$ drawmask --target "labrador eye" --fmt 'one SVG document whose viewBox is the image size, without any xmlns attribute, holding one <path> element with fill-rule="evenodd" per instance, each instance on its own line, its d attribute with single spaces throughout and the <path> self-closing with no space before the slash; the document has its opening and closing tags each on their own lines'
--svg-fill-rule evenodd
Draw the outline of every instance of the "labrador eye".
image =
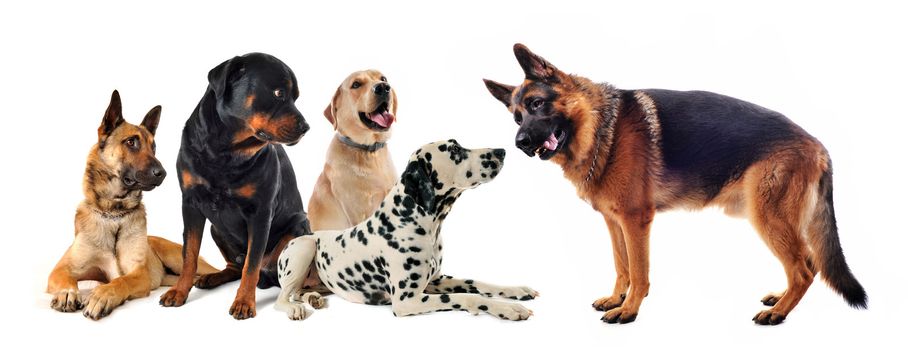
<svg viewBox="0 0 908 350">
<path fill-rule="evenodd" d="M 384 82 L 387 82 L 387 78 L 385 76 L 381 76 L 380 80 Z"/>
<path fill-rule="evenodd" d="M 274 97 L 279 99 L 283 99 L 285 97 L 285 93 L 283 89 L 275 89 L 273 92 Z"/>
<path fill-rule="evenodd" d="M 519 112 L 515 112 L 514 115 L 514 121 L 519 125 L 521 124 L 523 119 Z"/>
<path fill-rule="evenodd" d="M 536 99 L 530 102 L 530 109 L 534 111 L 538 111 L 545 103 L 545 101 L 541 99 Z"/>
<path fill-rule="evenodd" d="M 358 89 L 361 85 L 361 83 L 357 81 L 354 81 L 351 86 L 352 89 Z"/>
</svg>

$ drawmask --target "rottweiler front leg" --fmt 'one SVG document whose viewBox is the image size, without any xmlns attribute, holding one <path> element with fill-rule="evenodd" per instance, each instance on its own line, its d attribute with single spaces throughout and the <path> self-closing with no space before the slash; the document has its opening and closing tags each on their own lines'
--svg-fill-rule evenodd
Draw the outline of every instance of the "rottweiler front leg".
<svg viewBox="0 0 908 350">
<path fill-rule="evenodd" d="M 178 282 L 160 297 L 160 305 L 167 307 L 178 307 L 184 305 L 187 299 L 189 291 L 192 287 L 197 270 L 198 256 L 200 249 L 202 235 L 206 218 L 203 215 L 200 210 L 184 204 L 183 209 L 184 232 L 183 233 L 183 249 L 182 253 L 183 261 L 183 265 Z"/>
<path fill-rule="evenodd" d="M 233 303 L 229 312 L 235 319 L 240 320 L 256 317 L 256 309 L 255 290 L 259 279 L 262 262 L 269 238 L 272 218 L 272 208 L 260 209 L 257 213 L 253 214 L 247 222 L 248 242 L 247 253 L 242 272 L 240 285 Z"/>
</svg>

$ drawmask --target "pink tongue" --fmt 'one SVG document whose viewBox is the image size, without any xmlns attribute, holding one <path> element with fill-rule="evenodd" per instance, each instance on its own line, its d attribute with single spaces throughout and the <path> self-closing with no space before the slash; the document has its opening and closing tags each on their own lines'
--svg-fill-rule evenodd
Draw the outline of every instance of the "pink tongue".
<svg viewBox="0 0 908 350">
<path fill-rule="evenodd" d="M 543 144 L 543 147 L 550 151 L 554 151 L 557 147 L 558 145 L 558 141 L 555 136 L 553 132 Z"/>
<path fill-rule="evenodd" d="M 394 120 L 394 115 L 387 111 L 379 113 L 374 113 L 369 116 L 370 120 L 374 122 L 384 128 L 388 128 L 392 124 Z"/>
</svg>

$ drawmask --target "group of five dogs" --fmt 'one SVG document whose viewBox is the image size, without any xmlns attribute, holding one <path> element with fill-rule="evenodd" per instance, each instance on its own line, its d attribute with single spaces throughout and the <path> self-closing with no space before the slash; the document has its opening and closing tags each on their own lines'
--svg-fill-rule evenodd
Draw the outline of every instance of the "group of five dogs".
<svg viewBox="0 0 908 350">
<path fill-rule="evenodd" d="M 75 239 L 47 279 L 52 308 L 64 312 L 82 311 L 87 318 L 100 319 L 127 300 L 147 296 L 160 285 L 171 286 L 159 299 L 163 307 L 183 306 L 192 287 L 206 289 L 241 280 L 229 313 L 238 320 L 256 316 L 256 288 L 281 287 L 275 307 L 294 319 L 303 319 L 326 304 L 323 294 L 332 293 L 350 302 L 390 306 L 395 316 L 454 310 L 488 314 L 507 320 L 527 320 L 533 313 L 515 301 L 537 298 L 536 290 L 520 286 L 508 287 L 442 275 L 441 225 L 462 192 L 495 179 L 504 165 L 505 149 L 467 149 L 453 139 L 426 144 L 414 152 L 399 177 L 386 146 L 398 107 L 396 92 L 381 71 L 357 71 L 342 81 L 323 114 L 336 130 L 306 211 L 284 145 L 294 146 L 310 128 L 294 102 L 299 98 L 298 80 L 287 64 L 268 54 L 253 53 L 228 59 L 208 72 L 209 86 L 184 126 L 176 171 L 182 193 L 183 245 L 147 235 L 142 194 L 161 184 L 167 173 L 155 156 L 154 136 L 161 114 L 160 106 L 153 107 L 138 126 L 124 121 L 119 93 L 114 91 L 88 158 L 83 181 L 84 196 L 75 215 Z M 781 324 L 803 296 L 817 273 L 853 307 L 866 308 L 867 295 L 846 264 L 839 241 L 833 205 L 831 159 L 821 143 L 781 114 L 741 100 L 704 91 L 626 90 L 563 72 L 519 43 L 513 49 L 526 78 L 517 86 L 484 80 L 491 95 L 505 105 L 519 127 L 514 143 L 524 154 L 559 164 L 581 198 L 602 215 L 610 234 L 616 278 L 612 293 L 592 303 L 608 324 L 633 322 L 649 289 L 649 229 L 656 211 L 720 206 L 731 216 L 747 217 L 784 268 L 789 288 L 761 299 L 769 307 L 752 318 L 759 325 Z M 210 235 L 227 263 L 223 269 L 214 268 L 198 255 L 206 222 L 210 222 Z M 91 280 L 103 282 L 83 298 L 76 283 Z"/>
</svg>

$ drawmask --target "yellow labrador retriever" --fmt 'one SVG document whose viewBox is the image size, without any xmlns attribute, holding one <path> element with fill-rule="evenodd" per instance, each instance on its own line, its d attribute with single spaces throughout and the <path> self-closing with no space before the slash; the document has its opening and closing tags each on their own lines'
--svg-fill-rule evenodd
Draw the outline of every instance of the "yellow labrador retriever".
<svg viewBox="0 0 908 350">
<path fill-rule="evenodd" d="M 375 210 L 396 181 L 397 177 L 386 143 L 391 134 L 391 127 L 396 119 L 397 97 L 384 75 L 375 69 L 351 73 L 340 85 L 324 112 L 325 117 L 335 126 L 336 134 L 328 148 L 324 169 L 317 181 L 309 202 L 309 217 L 312 231 L 345 229 L 362 221 Z"/>
</svg>

